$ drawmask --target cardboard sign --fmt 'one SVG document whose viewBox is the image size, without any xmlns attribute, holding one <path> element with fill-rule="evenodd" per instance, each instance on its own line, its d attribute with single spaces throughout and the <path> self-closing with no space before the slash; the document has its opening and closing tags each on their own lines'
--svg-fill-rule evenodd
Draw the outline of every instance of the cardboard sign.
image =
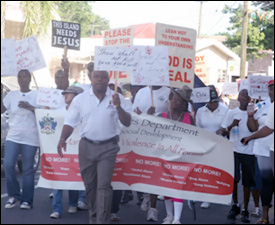
<svg viewBox="0 0 275 225">
<path fill-rule="evenodd" d="M 80 42 L 81 28 L 80 24 L 67 22 L 58 21 L 52 20 L 52 46 L 55 47 L 64 48 L 66 45 L 68 49 L 79 50 L 80 50 Z"/>
<path fill-rule="evenodd" d="M 16 64 L 15 49 L 15 41 L 12 39 L 1 39 L 1 76 L 17 76 Z"/>
<path fill-rule="evenodd" d="M 169 47 L 169 67 L 170 87 L 176 87 L 180 88 L 184 85 L 188 85 L 192 89 L 194 85 L 194 73 L 195 61 L 196 39 L 196 30 L 188 28 L 180 27 L 157 23 L 156 26 L 156 46 L 163 45 Z"/>
<path fill-rule="evenodd" d="M 238 87 L 238 83 L 236 82 L 230 82 L 232 83 L 227 82 L 226 84 L 225 82 L 222 88 L 222 93 L 228 95 L 237 95 L 239 92 Z"/>
<path fill-rule="evenodd" d="M 273 79 L 274 79 L 274 77 L 268 76 L 260 76 L 250 75 L 252 76 L 248 76 L 248 80 L 250 89 L 250 96 L 251 98 L 258 99 L 259 97 L 263 98 L 267 98 L 268 96 L 268 82 Z"/>
<path fill-rule="evenodd" d="M 109 70 L 120 71 L 135 71 L 139 68 L 140 58 L 140 51 L 137 47 L 133 46 L 129 47 L 100 47 L 96 46 L 95 48 L 94 63 L 94 69 L 97 70 L 104 70 L 111 71 Z"/>
<path fill-rule="evenodd" d="M 208 85 L 209 83 L 209 67 L 208 69 L 206 60 L 205 55 L 196 55 L 195 58 L 195 73 L 201 80 L 204 84 Z"/>
<path fill-rule="evenodd" d="M 120 28 L 109 30 L 104 31 L 104 46 L 125 46 L 123 47 L 131 46 L 133 45 L 134 31 L 134 27 L 126 27 L 124 28 Z M 124 83 L 131 83 L 131 73 L 126 71 L 119 71 L 118 74 L 119 82 Z M 110 79 L 110 80 L 113 79 L 115 80 L 115 71 L 109 71 Z"/>
<path fill-rule="evenodd" d="M 64 99 L 62 95 L 62 90 L 46 88 L 39 88 L 38 94 L 37 96 L 37 100 L 36 104 L 40 106 L 44 106 L 52 108 L 59 108 L 61 105 L 62 100 L 64 103 Z"/>
<path fill-rule="evenodd" d="M 191 99 L 193 102 L 194 103 L 206 103 L 210 101 L 210 91 L 209 87 L 204 87 L 200 88 L 194 88 L 191 95 Z"/>
<path fill-rule="evenodd" d="M 139 50 L 141 52 L 140 56 L 140 60 L 139 67 L 137 71 L 132 73 L 132 80 L 131 84 L 134 85 L 146 85 L 165 86 L 169 86 L 169 78 L 168 51 L 168 47 L 166 46 L 136 46 Z"/>
<path fill-rule="evenodd" d="M 125 28 L 120 28 L 109 30 L 104 31 L 104 46 L 129 46 L 133 45 L 134 27 L 123 27 Z"/>
<path fill-rule="evenodd" d="M 15 54 L 17 66 L 16 68 L 18 73 L 21 69 L 26 69 L 32 72 L 39 69 L 46 67 L 46 64 L 43 56 L 38 43 L 36 36 L 32 36 L 15 42 Z"/>
</svg>

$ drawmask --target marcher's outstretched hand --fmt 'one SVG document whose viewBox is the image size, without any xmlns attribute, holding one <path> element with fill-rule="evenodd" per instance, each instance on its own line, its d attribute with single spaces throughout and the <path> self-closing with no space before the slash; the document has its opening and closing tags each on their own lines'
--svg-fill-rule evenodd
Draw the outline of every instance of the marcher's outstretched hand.
<svg viewBox="0 0 275 225">
<path fill-rule="evenodd" d="M 67 57 L 65 61 L 62 57 L 61 65 L 64 70 L 68 70 L 70 66 L 70 64 L 68 60 L 68 59 Z"/>
<path fill-rule="evenodd" d="M 63 149 L 66 153 L 66 147 L 67 145 L 65 140 L 64 139 L 60 139 L 57 147 L 57 150 L 60 157 L 63 157 Z"/>
<path fill-rule="evenodd" d="M 23 108 L 27 110 L 34 111 L 35 107 L 28 103 L 29 102 L 23 101 L 19 101 L 18 106 L 19 108 Z"/>
<path fill-rule="evenodd" d="M 156 114 L 155 113 L 155 107 L 152 106 L 148 109 L 147 114 L 152 115 Z"/>
<path fill-rule="evenodd" d="M 120 107 L 121 102 L 120 101 L 119 94 L 115 93 L 117 94 L 115 94 L 112 96 L 113 104 L 115 107 Z"/>
</svg>

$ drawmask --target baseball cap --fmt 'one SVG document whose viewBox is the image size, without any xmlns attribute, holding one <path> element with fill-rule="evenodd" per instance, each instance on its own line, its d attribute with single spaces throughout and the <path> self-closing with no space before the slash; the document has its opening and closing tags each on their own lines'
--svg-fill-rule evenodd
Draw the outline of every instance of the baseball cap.
<svg viewBox="0 0 275 225">
<path fill-rule="evenodd" d="M 219 98 L 216 90 L 210 89 L 210 102 L 219 102 Z"/>
<path fill-rule="evenodd" d="M 84 90 L 82 88 L 75 86 L 69 86 L 66 90 L 62 92 L 62 95 L 64 95 L 68 93 L 72 93 L 76 95 L 77 95 L 83 92 Z"/>
<path fill-rule="evenodd" d="M 274 80 L 270 80 L 268 83 L 268 88 L 270 85 L 274 85 Z"/>
</svg>

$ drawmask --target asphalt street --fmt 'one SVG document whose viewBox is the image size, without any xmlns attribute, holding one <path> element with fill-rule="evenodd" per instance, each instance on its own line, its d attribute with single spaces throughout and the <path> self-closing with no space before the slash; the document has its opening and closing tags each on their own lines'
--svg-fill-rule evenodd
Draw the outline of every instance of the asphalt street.
<svg viewBox="0 0 275 225">
<path fill-rule="evenodd" d="M 4 206 L 8 198 L 7 194 L 6 181 L 3 169 L 1 165 L 1 224 L 88 224 L 88 214 L 87 210 L 78 211 L 76 214 L 71 214 L 67 213 L 68 207 L 68 192 L 64 191 L 63 201 L 64 215 L 59 219 L 51 219 L 49 216 L 52 209 L 52 199 L 48 198 L 51 191 L 50 189 L 38 188 L 35 189 L 34 206 L 32 210 L 21 210 L 18 203 L 14 209 L 5 209 Z M 225 218 L 231 207 L 226 205 L 211 204 L 209 209 L 201 209 L 200 206 L 201 202 L 195 203 L 196 213 L 196 220 L 194 220 L 194 211 L 189 209 L 187 202 L 185 200 L 181 220 L 181 224 L 243 224 L 239 217 L 235 220 L 229 220 Z M 161 224 L 166 215 L 164 201 L 158 201 L 157 208 L 159 211 L 158 216 L 159 222 L 150 222 L 146 220 L 146 212 L 141 211 L 137 204 L 136 195 L 134 192 L 134 200 L 124 205 L 120 205 L 120 210 L 118 214 L 120 218 L 120 222 L 112 222 L 112 224 Z M 239 201 L 242 206 L 242 187 L 239 185 Z M 254 208 L 254 203 L 252 197 L 250 198 L 249 209 L 251 212 Z M 270 211 L 271 222 L 274 224 L 274 207 Z M 259 219 L 251 216 L 251 224 L 253 224 Z M 36 174 L 36 183 L 40 173 L 39 170 Z M 18 178 L 21 183 L 21 175 L 18 171 Z"/>
</svg>

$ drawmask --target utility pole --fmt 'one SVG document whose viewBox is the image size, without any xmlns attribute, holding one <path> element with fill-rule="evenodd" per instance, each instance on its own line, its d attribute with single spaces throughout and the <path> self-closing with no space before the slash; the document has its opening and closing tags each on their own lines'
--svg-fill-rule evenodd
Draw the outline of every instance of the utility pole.
<svg viewBox="0 0 275 225">
<path fill-rule="evenodd" d="M 202 12 L 202 7 L 203 1 L 200 1 L 200 6 L 199 21 L 198 34 L 198 38 L 201 38 L 201 26 Z"/>
<path fill-rule="evenodd" d="M 244 1 L 243 12 L 242 30 L 241 43 L 241 57 L 240 74 L 240 78 L 243 79 L 245 78 L 246 74 L 246 57 L 247 39 L 247 35 L 248 17 L 248 1 Z"/>
</svg>

